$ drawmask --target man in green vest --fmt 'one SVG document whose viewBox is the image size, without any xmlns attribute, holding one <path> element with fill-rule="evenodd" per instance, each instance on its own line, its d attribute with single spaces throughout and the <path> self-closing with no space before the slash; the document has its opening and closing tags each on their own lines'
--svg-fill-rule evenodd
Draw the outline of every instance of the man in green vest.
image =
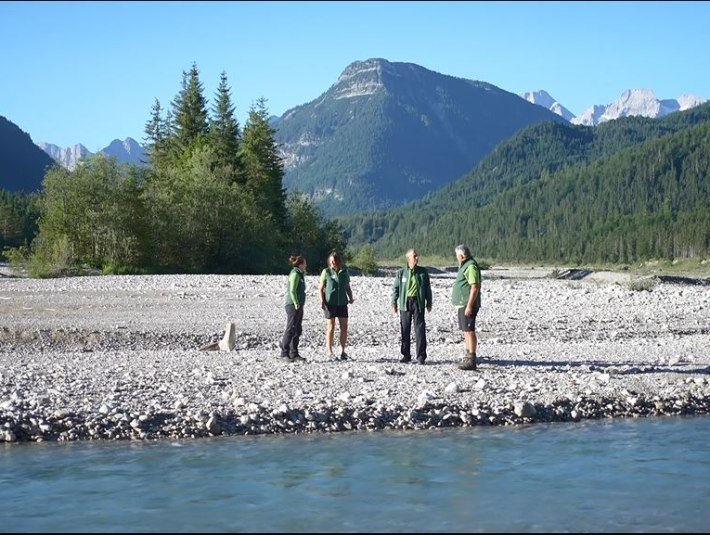
<svg viewBox="0 0 710 535">
<path fill-rule="evenodd" d="M 459 267 L 452 294 L 452 303 L 457 309 L 459 328 L 464 332 L 465 348 L 465 356 L 458 368 L 464 370 L 477 370 L 476 356 L 477 340 L 475 328 L 476 318 L 481 302 L 480 290 L 481 286 L 481 276 L 480 269 L 476 261 L 472 257 L 468 246 L 461 244 L 454 248 Z"/>
<path fill-rule="evenodd" d="M 424 365 L 427 357 L 426 348 L 427 350 L 425 315 L 425 307 L 427 312 L 431 312 L 432 304 L 432 294 L 429 275 L 426 269 L 418 266 L 419 255 L 415 249 L 409 249 L 406 253 L 407 266 L 400 269 L 394 278 L 392 297 L 391 302 L 396 315 L 399 311 L 401 332 L 401 363 L 411 362 L 410 340 L 412 323 L 414 324 L 416 347 L 416 356 L 419 364 Z"/>
</svg>

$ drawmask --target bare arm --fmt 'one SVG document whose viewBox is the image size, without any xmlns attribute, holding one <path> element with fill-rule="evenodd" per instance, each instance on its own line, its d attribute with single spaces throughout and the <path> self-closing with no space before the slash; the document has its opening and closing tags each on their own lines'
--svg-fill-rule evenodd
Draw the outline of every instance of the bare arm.
<svg viewBox="0 0 710 535">
<path fill-rule="evenodd" d="M 469 295 L 465 311 L 465 315 L 468 317 L 473 317 L 474 306 L 479 293 L 480 287 L 478 284 L 472 284 L 470 290 Z"/>
<path fill-rule="evenodd" d="M 325 306 L 326 302 L 325 295 L 325 291 L 326 281 L 322 278 L 321 277 L 319 288 L 319 292 L 320 296 L 321 306 Z"/>
</svg>

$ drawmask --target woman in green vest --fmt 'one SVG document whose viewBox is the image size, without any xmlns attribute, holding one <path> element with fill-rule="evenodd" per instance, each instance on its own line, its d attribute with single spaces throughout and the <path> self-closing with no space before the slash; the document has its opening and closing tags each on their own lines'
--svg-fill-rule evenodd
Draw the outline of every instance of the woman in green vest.
<svg viewBox="0 0 710 535">
<path fill-rule="evenodd" d="M 285 306 L 287 317 L 287 325 L 280 345 L 281 349 L 281 358 L 291 362 L 302 361 L 307 360 L 300 356 L 298 349 L 299 342 L 302 331 L 302 324 L 304 312 L 304 307 L 306 299 L 305 282 L 305 275 L 307 267 L 306 259 L 301 255 L 294 255 L 289 258 L 292 269 L 289 274 L 285 299 Z"/>
<path fill-rule="evenodd" d="M 319 290 L 321 303 L 326 319 L 326 347 L 328 355 L 331 360 L 347 360 L 348 356 L 345 351 L 348 331 L 348 305 L 354 302 L 353 294 L 351 289 L 349 272 L 343 264 L 340 254 L 334 251 L 328 256 L 328 266 L 321 273 Z M 339 340 L 340 344 L 340 352 L 339 356 L 333 354 L 335 323 L 336 318 L 338 319 L 340 332 Z"/>
</svg>

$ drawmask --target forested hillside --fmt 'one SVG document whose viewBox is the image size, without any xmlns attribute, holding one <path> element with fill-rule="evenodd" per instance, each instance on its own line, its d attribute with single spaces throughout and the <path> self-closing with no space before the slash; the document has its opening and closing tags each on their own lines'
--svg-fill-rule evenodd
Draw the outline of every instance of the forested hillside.
<svg viewBox="0 0 710 535">
<path fill-rule="evenodd" d="M 19 247 L 28 244 L 37 232 L 37 221 L 39 214 L 38 193 L 11 192 L 0 188 L 0 259 L 4 258 L 1 252 L 7 247 Z"/>
<path fill-rule="evenodd" d="M 468 175 L 417 202 L 411 203 L 389 212 L 341 219 L 351 246 L 371 242 L 380 255 L 393 256 L 414 245 L 427 254 L 450 255 L 453 245 L 468 241 L 478 256 L 504 261 L 626 262 L 640 259 L 707 256 L 710 249 L 710 181 L 707 174 L 710 161 L 710 104 L 687 111 L 673 114 L 663 119 L 627 118 L 592 127 L 548 123 L 528 128 L 502 143 Z"/>
<path fill-rule="evenodd" d="M 331 88 L 314 101 L 288 111 L 274 123 L 276 138 L 285 159 L 284 187 L 303 193 L 328 217 L 396 207 L 408 201 L 417 200 L 466 173 L 483 158 L 502 140 L 531 125 L 547 122 L 567 122 L 553 112 L 488 83 L 447 76 L 413 64 L 371 59 L 350 65 Z"/>
<path fill-rule="evenodd" d="M 0 189 L 13 192 L 23 192 L 27 193 L 38 191 L 41 187 L 41 183 L 46 170 L 54 164 L 53 160 L 32 141 L 31 137 L 14 123 L 0 115 L 0 177 Z"/>
</svg>

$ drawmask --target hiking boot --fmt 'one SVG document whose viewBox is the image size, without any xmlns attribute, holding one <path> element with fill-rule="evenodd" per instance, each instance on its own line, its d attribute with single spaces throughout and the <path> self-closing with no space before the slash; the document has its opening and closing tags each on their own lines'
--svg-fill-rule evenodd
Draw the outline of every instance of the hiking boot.
<svg viewBox="0 0 710 535">
<path fill-rule="evenodd" d="M 467 354 L 463 361 L 457 367 L 462 370 L 477 370 L 476 359 L 476 354 Z"/>
</svg>

